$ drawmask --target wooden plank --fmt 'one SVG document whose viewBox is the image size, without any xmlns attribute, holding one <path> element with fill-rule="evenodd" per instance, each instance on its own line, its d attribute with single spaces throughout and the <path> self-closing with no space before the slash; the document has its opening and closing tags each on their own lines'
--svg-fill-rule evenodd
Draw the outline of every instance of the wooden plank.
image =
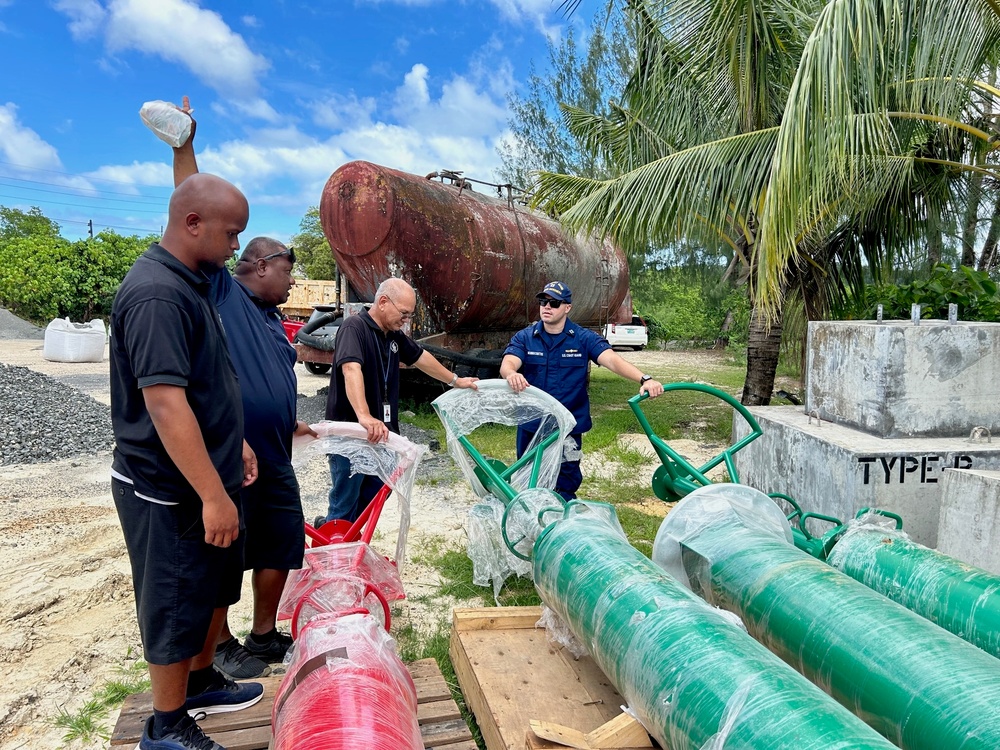
<svg viewBox="0 0 1000 750">
<path fill-rule="evenodd" d="M 474 713 L 488 750 L 523 750 L 530 719 L 548 721 L 576 728 L 584 733 L 594 730 L 619 715 L 624 699 L 588 656 L 576 660 L 566 651 L 549 643 L 544 630 L 532 627 L 540 616 L 540 609 L 520 607 L 507 614 L 501 609 L 464 610 L 455 618 L 450 647 L 453 664 L 467 702 Z"/>
<path fill-rule="evenodd" d="M 408 666 L 418 690 L 418 721 L 426 748 L 445 750 L 476 750 L 476 746 L 436 662 L 432 659 L 426 659 Z M 208 735 L 230 750 L 262 750 L 268 747 L 271 735 L 270 718 L 275 694 L 282 677 L 270 677 L 259 680 L 264 686 L 265 691 L 261 701 L 249 708 L 241 711 L 209 716 L 199 722 Z M 152 698 L 149 692 L 130 696 L 126 699 L 111 739 L 111 747 L 129 746 L 129 750 L 139 741 L 146 719 L 151 713 Z"/>
<path fill-rule="evenodd" d="M 461 718 L 461 713 L 456 703 L 450 699 L 421 704 L 418 704 L 417 717 L 420 725 L 444 721 L 448 721 Z"/>
<path fill-rule="evenodd" d="M 417 693 L 417 699 L 418 703 L 423 703 L 441 700 L 449 700 L 453 697 L 451 691 L 444 679 L 439 673 L 437 677 L 427 677 L 414 679 L 414 683 Z"/>
<path fill-rule="evenodd" d="M 457 719 L 449 721 L 426 725 L 421 727 L 421 737 L 425 744 L 425 748 L 444 746 L 448 746 L 471 739 L 472 735 L 464 719 Z"/>
<path fill-rule="evenodd" d="M 468 608 L 453 608 L 453 631 L 486 630 L 534 629 L 540 615 L 540 608 L 536 606 L 526 607 Z"/>
</svg>

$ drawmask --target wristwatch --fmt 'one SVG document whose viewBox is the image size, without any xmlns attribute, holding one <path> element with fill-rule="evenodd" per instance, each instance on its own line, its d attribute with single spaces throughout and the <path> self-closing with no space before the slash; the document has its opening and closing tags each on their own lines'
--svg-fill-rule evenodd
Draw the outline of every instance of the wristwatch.
<svg viewBox="0 0 1000 750">
<path fill-rule="evenodd" d="M 653 377 L 647 374 L 643 374 L 641 377 L 639 382 L 640 386 L 644 384 L 648 381 L 653 380 Z"/>
</svg>

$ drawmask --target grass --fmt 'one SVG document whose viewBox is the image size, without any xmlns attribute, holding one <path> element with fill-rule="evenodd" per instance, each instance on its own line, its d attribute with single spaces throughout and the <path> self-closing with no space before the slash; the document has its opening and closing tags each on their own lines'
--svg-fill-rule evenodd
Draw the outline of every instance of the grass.
<svg viewBox="0 0 1000 750">
<path fill-rule="evenodd" d="M 150 687 L 146 662 L 134 658 L 130 651 L 126 656 L 124 663 L 116 667 L 117 678 L 107 681 L 97 689 L 93 697 L 74 713 L 70 713 L 63 706 L 57 707 L 57 716 L 51 721 L 55 726 L 66 730 L 62 740 L 68 743 L 75 740 L 90 741 L 96 738 L 107 740 L 111 738 L 105 722 L 110 710 L 122 704 L 130 694 L 148 691 Z"/>
</svg>

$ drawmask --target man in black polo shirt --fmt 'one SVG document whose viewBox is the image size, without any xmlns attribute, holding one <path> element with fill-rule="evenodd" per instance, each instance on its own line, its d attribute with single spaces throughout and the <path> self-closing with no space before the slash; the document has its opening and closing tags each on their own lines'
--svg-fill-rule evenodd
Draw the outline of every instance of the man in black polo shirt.
<svg viewBox="0 0 1000 750">
<path fill-rule="evenodd" d="M 398 415 L 399 365 L 415 366 L 428 375 L 453 387 L 477 389 L 475 377 L 459 378 L 401 330 L 414 313 L 417 298 L 411 286 L 399 279 L 391 278 L 381 282 L 370 309 L 345 319 L 337 333 L 334 368 L 327 403 L 326 418 L 335 421 L 357 422 L 366 428 L 369 441 L 374 443 L 386 441 L 389 431 L 399 433 Z M 336 518 L 354 522 L 381 487 L 383 481 L 375 476 L 359 474 L 352 476 L 349 459 L 331 453 L 328 457 L 332 482 L 327 516 L 316 519 L 317 526 Z"/>
<path fill-rule="evenodd" d="M 290 636 L 276 629 L 276 614 L 289 569 L 301 568 L 304 548 L 304 524 L 299 487 L 291 461 L 292 435 L 315 434 L 307 424 L 296 419 L 297 400 L 296 353 L 286 338 L 277 305 L 285 302 L 295 281 L 292 275 L 295 258 L 293 251 L 275 239 L 257 236 L 248 243 L 231 275 L 225 268 L 210 271 L 211 298 L 217 308 L 228 339 L 228 349 L 240 383 L 246 439 L 258 458 L 259 479 L 241 492 L 245 522 L 244 569 L 253 571 L 253 619 L 250 633 L 241 644 L 224 621 L 215 653 L 215 665 L 233 679 L 255 678 L 269 674 L 268 662 L 280 662 L 293 642 Z M 199 171 L 193 144 L 197 123 L 191 117 L 191 134 L 186 142 L 172 152 L 175 186 Z M 190 101 L 184 96 L 182 111 L 190 117 Z"/>
<path fill-rule="evenodd" d="M 160 243 L 152 245 L 127 274 L 114 300 L 111 321 L 111 378 L 112 420 L 116 443 L 112 472 L 112 489 L 130 558 L 139 626 L 152 686 L 154 715 L 147 721 L 139 747 L 143 750 L 223 750 L 204 735 L 189 714 L 239 710 L 259 701 L 263 692 L 260 683 L 235 684 L 213 668 L 215 644 L 227 606 L 239 600 L 242 571 L 239 490 L 256 479 L 256 458 L 244 440 L 239 388 L 219 317 L 209 298 L 209 283 L 201 268 L 221 268 L 239 247 L 238 236 L 249 220 L 246 198 L 232 184 L 212 175 L 196 175 L 181 183 L 170 199 L 168 223 Z"/>
</svg>

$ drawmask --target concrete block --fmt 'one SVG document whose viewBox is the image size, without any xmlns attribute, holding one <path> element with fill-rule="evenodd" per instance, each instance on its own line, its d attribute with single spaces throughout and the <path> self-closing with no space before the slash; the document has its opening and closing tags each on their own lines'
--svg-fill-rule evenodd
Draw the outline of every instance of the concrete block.
<svg viewBox="0 0 1000 750">
<path fill-rule="evenodd" d="M 823 419 L 859 428 L 878 437 L 968 437 L 973 427 L 982 426 L 996 434 L 998 423 L 996 372 L 1000 372 L 1000 323 L 962 322 L 949 326 L 946 321 L 930 320 L 915 326 L 909 321 L 890 321 L 879 324 L 873 321 L 810 322 L 808 332 L 805 411 L 817 411 Z"/>
<path fill-rule="evenodd" d="M 736 467 L 742 482 L 765 492 L 782 492 L 795 498 L 805 510 L 849 520 L 863 507 L 878 507 L 900 514 L 904 520 L 904 528 L 915 541 L 930 547 L 937 546 L 944 470 L 948 468 L 987 470 L 1000 470 L 1000 443 L 971 442 L 966 438 L 923 438 L 883 439 L 843 425 L 809 419 L 798 406 L 750 407 L 764 434 L 735 455 Z M 739 414 L 734 414 L 733 442 L 749 434 L 749 427 Z"/>
<path fill-rule="evenodd" d="M 939 551 L 967 563 L 1000 575 L 1000 471 L 970 470 L 945 470 L 943 479 L 938 542 Z"/>
</svg>

